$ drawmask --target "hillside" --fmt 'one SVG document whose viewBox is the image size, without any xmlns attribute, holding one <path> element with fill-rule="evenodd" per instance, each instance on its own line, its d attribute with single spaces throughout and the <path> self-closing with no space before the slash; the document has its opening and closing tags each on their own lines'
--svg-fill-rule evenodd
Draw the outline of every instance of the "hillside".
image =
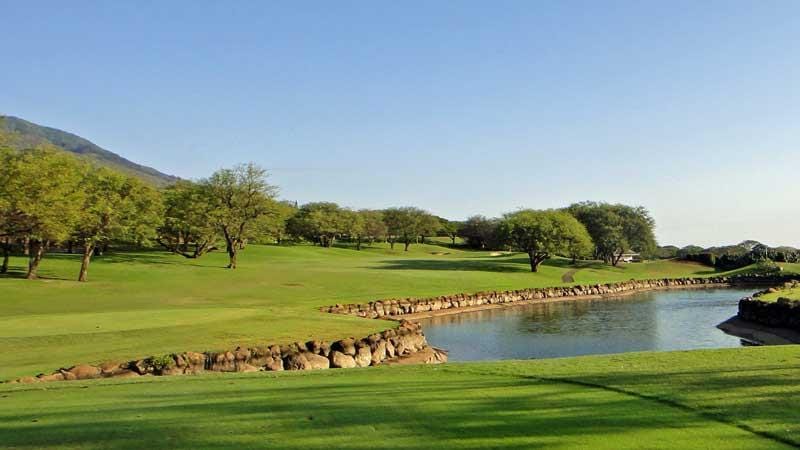
<svg viewBox="0 0 800 450">
<path fill-rule="evenodd" d="M 176 181 L 177 177 L 163 173 L 155 169 L 135 163 L 117 154 L 102 148 L 86 139 L 71 133 L 54 128 L 42 126 L 13 116 L 0 116 L 0 129 L 9 132 L 12 146 L 19 149 L 44 144 L 51 144 L 72 153 L 86 157 L 103 166 L 109 167 L 137 177 L 158 186 L 163 186 Z"/>
</svg>

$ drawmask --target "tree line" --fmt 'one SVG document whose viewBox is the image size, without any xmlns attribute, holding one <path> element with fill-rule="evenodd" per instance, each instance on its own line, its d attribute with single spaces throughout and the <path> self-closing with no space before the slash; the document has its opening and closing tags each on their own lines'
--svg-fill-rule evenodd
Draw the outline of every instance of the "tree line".
<svg viewBox="0 0 800 450">
<path fill-rule="evenodd" d="M 381 209 L 352 209 L 330 202 L 314 202 L 301 205 L 279 200 L 277 187 L 268 183 L 266 170 L 251 163 L 218 170 L 209 177 L 195 181 L 181 180 L 160 191 L 130 176 L 101 167 L 59 150 L 45 147 L 19 151 L 0 146 L 0 243 L 3 254 L 1 272 L 8 272 L 9 255 L 17 249 L 29 257 L 26 278 L 36 278 L 42 259 L 50 248 L 83 251 L 78 280 L 86 281 L 92 257 L 104 253 L 109 245 L 159 246 L 187 258 L 199 258 L 211 251 L 224 250 L 228 257 L 228 268 L 236 269 L 240 252 L 250 243 L 283 243 L 288 240 L 309 242 L 328 249 L 340 241 L 346 241 L 358 250 L 377 241 L 386 242 L 394 249 L 396 244 L 402 245 L 404 250 L 431 237 L 447 237 L 454 246 L 461 237 L 467 246 L 476 249 L 513 250 L 526 253 L 529 257 L 531 270 L 536 272 L 543 261 L 557 255 L 576 259 L 595 258 L 616 266 L 625 252 L 635 251 L 647 254 L 655 249 L 654 222 L 645 208 L 592 202 L 578 203 L 562 209 L 513 211 L 499 218 L 472 217 L 462 222 L 450 221 L 419 208 L 410 206 Z"/>
</svg>

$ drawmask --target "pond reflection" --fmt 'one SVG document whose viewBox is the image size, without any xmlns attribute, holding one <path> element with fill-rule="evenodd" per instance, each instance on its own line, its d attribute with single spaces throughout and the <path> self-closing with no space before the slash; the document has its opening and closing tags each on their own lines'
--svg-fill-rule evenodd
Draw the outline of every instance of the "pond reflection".
<svg viewBox="0 0 800 450">
<path fill-rule="evenodd" d="M 752 292 L 740 289 L 652 291 L 619 298 L 554 302 L 464 313 L 421 320 L 426 335 L 431 345 L 449 350 L 449 361 L 544 358 L 637 351 L 737 347 L 743 345 L 739 338 L 727 335 L 715 326 L 736 314 L 738 300 Z"/>
</svg>

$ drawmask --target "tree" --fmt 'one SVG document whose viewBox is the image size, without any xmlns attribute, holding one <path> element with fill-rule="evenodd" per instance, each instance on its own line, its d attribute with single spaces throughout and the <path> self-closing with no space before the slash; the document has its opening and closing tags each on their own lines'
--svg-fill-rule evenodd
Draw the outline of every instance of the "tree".
<svg viewBox="0 0 800 450">
<path fill-rule="evenodd" d="M 364 224 L 364 237 L 369 240 L 370 246 L 377 239 L 382 239 L 386 237 L 387 233 L 387 228 L 383 218 L 383 213 L 378 210 L 365 210 L 367 209 L 358 211 L 358 214 L 362 217 Z"/>
<path fill-rule="evenodd" d="M 541 263 L 555 254 L 568 254 L 570 250 L 570 243 L 589 241 L 589 237 L 584 227 L 572 216 L 565 212 L 553 210 L 522 210 L 512 213 L 506 214 L 500 226 L 501 231 L 513 248 L 529 254 L 531 272 L 537 272 Z"/>
<path fill-rule="evenodd" d="M 342 232 L 350 237 L 351 240 L 355 240 L 357 250 L 361 250 L 361 246 L 365 231 L 365 224 L 364 217 L 357 212 L 350 209 L 343 209 L 340 211 L 342 224 Z"/>
<path fill-rule="evenodd" d="M 271 206 L 270 213 L 263 216 L 257 220 L 251 233 L 251 237 L 254 241 L 259 242 L 271 241 L 281 245 L 287 234 L 287 224 L 290 218 L 296 214 L 297 209 L 293 202 L 285 201 L 274 201 Z"/>
<path fill-rule="evenodd" d="M 498 235 L 498 228 L 500 221 L 496 219 L 490 219 L 480 215 L 470 216 L 464 223 L 462 223 L 457 233 L 466 240 L 467 245 L 471 248 L 476 249 L 492 249 L 499 248 L 502 243 Z"/>
<path fill-rule="evenodd" d="M 207 188 L 200 184 L 184 180 L 180 180 L 163 190 L 164 212 L 164 219 L 158 230 L 156 241 L 169 251 L 183 256 L 187 258 L 198 258 L 210 251 L 214 250 L 219 239 L 219 233 L 218 228 L 212 219 L 214 212 L 214 202 L 209 201 Z"/>
<path fill-rule="evenodd" d="M 213 207 L 212 223 L 217 226 L 226 242 L 226 250 L 229 256 L 228 268 L 233 269 L 237 268 L 237 256 L 244 243 L 250 226 L 261 217 L 269 213 L 277 188 L 267 183 L 267 174 L 265 170 L 253 163 L 248 163 L 231 168 L 218 170 L 209 178 L 200 183 L 207 191 L 208 198 Z"/>
<path fill-rule="evenodd" d="M 385 223 L 387 227 L 391 248 L 394 248 L 395 241 L 399 240 L 404 243 L 404 250 L 408 251 L 410 245 L 420 236 L 431 233 L 434 218 L 431 214 L 421 209 L 412 207 L 387 208 L 383 213 Z"/>
<path fill-rule="evenodd" d="M 458 222 L 454 221 L 450 221 L 444 218 L 440 218 L 440 227 L 441 231 L 445 233 L 451 240 L 451 244 L 455 247 L 457 237 L 459 236 L 459 227 L 462 225 Z"/>
<path fill-rule="evenodd" d="M 296 214 L 292 217 L 287 225 L 289 232 L 294 235 L 320 244 L 320 246 L 328 248 L 332 246 L 336 238 L 342 234 L 346 227 L 345 223 L 346 219 L 343 210 L 338 204 L 330 202 L 312 202 L 304 205 L 300 207 Z"/>
<path fill-rule="evenodd" d="M 52 243 L 67 238 L 78 218 L 83 202 L 83 194 L 80 182 L 87 165 L 81 163 L 73 156 L 49 147 L 40 147 L 13 153 L 4 152 L 4 164 L 0 171 L 3 187 L 2 216 L 3 224 L 0 228 L 7 238 L 13 235 L 30 244 L 28 268 L 26 278 L 37 279 L 40 262 Z"/>
<path fill-rule="evenodd" d="M 589 202 L 584 202 L 569 206 L 567 211 L 579 220 L 587 229 L 595 245 L 595 256 L 616 267 L 625 252 L 633 250 L 648 255 L 655 254 L 656 244 L 654 233 L 655 222 L 644 207 L 633 207 L 625 205 Z"/>
<path fill-rule="evenodd" d="M 158 192 L 137 179 L 126 176 L 106 168 L 91 168 L 82 179 L 83 205 L 78 216 L 72 238 L 83 245 L 84 250 L 78 280 L 82 282 L 87 281 L 89 265 L 98 245 L 107 244 L 112 240 L 120 240 L 142 244 L 154 236 L 156 229 L 162 220 L 163 206 Z"/>
</svg>

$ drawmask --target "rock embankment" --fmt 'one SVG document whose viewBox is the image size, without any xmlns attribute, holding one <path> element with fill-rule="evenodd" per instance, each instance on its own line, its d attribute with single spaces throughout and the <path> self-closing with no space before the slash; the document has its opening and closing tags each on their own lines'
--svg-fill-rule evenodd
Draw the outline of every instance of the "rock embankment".
<svg viewBox="0 0 800 450">
<path fill-rule="evenodd" d="M 656 289 L 724 286 L 739 284 L 771 284 L 785 282 L 785 277 L 763 276 L 738 276 L 730 277 L 688 278 L 641 280 L 634 280 L 618 283 L 542 288 L 535 288 L 500 292 L 496 291 L 470 294 L 462 294 L 416 299 L 392 299 L 375 301 L 364 304 L 339 304 L 323 308 L 323 312 L 354 315 L 367 318 L 388 318 L 413 314 L 459 308 L 468 308 L 482 305 L 509 304 L 529 301 L 571 297 L 611 296 Z"/>
<path fill-rule="evenodd" d="M 800 301 L 786 298 L 780 298 L 775 301 L 765 301 L 759 299 L 762 295 L 770 293 L 780 293 L 780 288 L 771 288 L 764 291 L 760 291 L 751 297 L 747 297 L 740 300 L 738 306 L 738 317 L 746 321 L 777 328 L 783 328 L 796 331 L 800 331 Z M 800 282 L 796 281 L 791 281 L 784 284 L 784 289 L 795 289 L 800 286 Z"/>
<path fill-rule="evenodd" d="M 320 340 L 282 345 L 269 345 L 218 352 L 186 352 L 146 358 L 125 362 L 109 362 L 95 366 L 85 364 L 60 369 L 51 374 L 41 374 L 35 377 L 25 377 L 14 381 L 24 383 L 114 378 L 195 374 L 208 371 L 219 372 L 240 372 L 302 370 L 317 370 L 333 368 L 348 368 L 372 366 L 383 364 L 409 364 L 440 363 L 448 361 L 446 352 L 429 346 L 420 325 L 409 321 L 401 321 L 399 326 L 361 339 L 348 338 L 330 343 Z"/>
</svg>

